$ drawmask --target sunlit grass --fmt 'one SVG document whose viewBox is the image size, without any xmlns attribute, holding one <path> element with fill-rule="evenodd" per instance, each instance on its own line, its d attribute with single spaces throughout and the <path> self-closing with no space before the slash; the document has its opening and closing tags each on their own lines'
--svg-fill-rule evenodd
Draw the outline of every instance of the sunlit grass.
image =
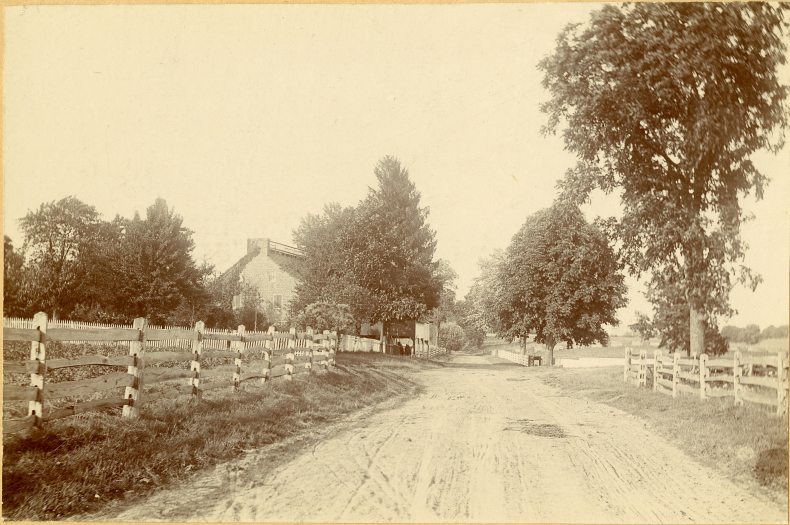
<svg viewBox="0 0 790 525">
<path fill-rule="evenodd" d="M 3 455 L 3 518 L 16 520 L 53 520 L 96 510 L 109 501 L 140 496 L 201 469 L 240 456 L 243 451 L 272 444 L 294 435 L 308 432 L 317 425 L 337 421 L 353 411 L 385 400 L 414 394 L 419 387 L 408 376 L 432 364 L 419 361 L 371 354 L 339 354 L 337 368 L 333 371 L 288 381 L 277 380 L 264 385 L 251 385 L 236 394 L 214 392 L 198 402 L 184 398 L 148 403 L 136 420 L 122 419 L 115 414 L 91 413 L 54 421 L 27 437 L 6 439 Z"/>
<path fill-rule="evenodd" d="M 623 382 L 622 368 L 590 368 L 586 369 L 557 369 L 547 373 L 545 381 L 572 396 L 602 402 L 644 419 L 654 431 L 666 438 L 701 463 L 716 469 L 732 479 L 757 484 L 778 499 L 785 500 L 788 487 L 788 449 L 787 416 L 776 416 L 769 409 L 750 404 L 735 406 L 732 400 L 723 398 L 703 400 L 696 396 L 682 395 L 676 398 Z"/>
</svg>

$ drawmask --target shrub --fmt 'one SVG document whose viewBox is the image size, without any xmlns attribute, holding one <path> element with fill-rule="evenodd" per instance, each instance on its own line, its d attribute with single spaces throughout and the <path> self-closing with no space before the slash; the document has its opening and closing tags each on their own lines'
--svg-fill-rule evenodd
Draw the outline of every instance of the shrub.
<svg viewBox="0 0 790 525">
<path fill-rule="evenodd" d="M 450 351 L 457 351 L 462 349 L 466 344 L 466 337 L 463 329 L 457 324 L 453 322 L 449 322 L 441 325 L 439 331 L 439 346 L 443 347 Z"/>
</svg>

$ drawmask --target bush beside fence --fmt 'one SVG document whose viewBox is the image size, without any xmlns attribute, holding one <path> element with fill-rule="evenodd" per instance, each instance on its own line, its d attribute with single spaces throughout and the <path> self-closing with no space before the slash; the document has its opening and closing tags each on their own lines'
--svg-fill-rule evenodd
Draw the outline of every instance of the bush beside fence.
<svg viewBox="0 0 790 525">
<path fill-rule="evenodd" d="M 645 351 L 635 353 L 629 347 L 625 350 L 623 374 L 624 381 L 651 388 L 655 391 L 678 397 L 682 393 L 697 395 L 702 399 L 713 397 L 732 397 L 738 406 L 746 402 L 771 407 L 777 415 L 787 414 L 788 405 L 788 359 L 786 354 L 752 354 L 736 351 L 732 358 L 712 358 L 703 353 L 697 358 L 683 358 L 679 353 L 665 354 L 659 350 L 655 351 L 653 359 L 648 359 Z"/>
<path fill-rule="evenodd" d="M 38 313 L 28 327 L 4 327 L 3 341 L 31 342 L 30 360 L 3 362 L 3 374 L 29 374 L 30 385 L 23 385 L 3 383 L 3 395 L 6 406 L 9 402 L 28 402 L 27 418 L 3 420 L 3 434 L 22 431 L 49 421 L 85 412 L 122 406 L 122 416 L 135 417 L 145 401 L 188 395 L 193 398 L 200 397 L 203 391 L 220 388 L 237 391 L 242 383 L 257 379 L 261 383 L 279 377 L 290 379 L 295 375 L 310 372 L 321 364 L 325 370 L 334 365 L 338 339 L 335 333 L 314 334 L 311 330 L 298 334 L 294 328 L 287 333 L 275 333 L 273 327 L 267 332 L 246 332 L 243 325 L 234 333 L 206 331 L 201 321 L 192 329 L 175 327 L 161 328 L 148 326 L 143 318 L 136 319 L 132 327 L 64 327 L 58 323 L 49 323 L 46 314 Z M 46 346 L 49 341 L 87 341 L 93 343 L 127 343 L 128 356 L 85 355 L 72 359 L 47 359 Z M 126 367 L 126 372 L 112 372 L 94 378 L 59 382 L 46 382 L 47 371 L 80 366 Z M 145 352 L 160 341 L 182 341 L 189 345 L 189 352 L 169 351 Z M 98 393 L 122 388 L 124 397 L 92 399 Z M 61 398 L 80 400 L 60 407 L 45 407 L 44 403 Z M 233 359 L 233 364 L 201 368 L 201 362 Z M 157 391 L 143 394 L 143 385 L 160 384 Z M 189 366 L 185 368 L 155 366 L 164 363 Z M 218 342 L 221 350 L 211 350 L 211 342 Z M 167 383 L 175 380 L 186 380 L 186 384 Z"/>
</svg>

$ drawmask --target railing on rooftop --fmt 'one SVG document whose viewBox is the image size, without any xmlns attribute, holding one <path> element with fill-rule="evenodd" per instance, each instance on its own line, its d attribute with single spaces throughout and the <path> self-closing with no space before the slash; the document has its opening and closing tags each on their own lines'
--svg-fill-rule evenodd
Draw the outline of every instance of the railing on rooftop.
<svg viewBox="0 0 790 525">
<path fill-rule="evenodd" d="M 272 241 L 269 241 L 269 249 L 283 254 L 298 257 L 304 257 L 305 255 L 303 251 L 295 247 L 290 246 Z"/>
</svg>

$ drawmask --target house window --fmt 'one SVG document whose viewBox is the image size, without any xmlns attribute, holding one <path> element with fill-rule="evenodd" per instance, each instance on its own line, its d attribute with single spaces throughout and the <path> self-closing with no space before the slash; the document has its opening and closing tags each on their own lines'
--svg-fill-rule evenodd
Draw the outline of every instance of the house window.
<svg viewBox="0 0 790 525">
<path fill-rule="evenodd" d="M 241 294 L 237 294 L 232 296 L 232 308 L 233 310 L 240 309 L 242 306 L 242 299 Z"/>
<path fill-rule="evenodd" d="M 282 295 L 280 294 L 275 294 L 273 297 L 273 303 L 275 308 L 279 310 L 282 306 Z"/>
</svg>

